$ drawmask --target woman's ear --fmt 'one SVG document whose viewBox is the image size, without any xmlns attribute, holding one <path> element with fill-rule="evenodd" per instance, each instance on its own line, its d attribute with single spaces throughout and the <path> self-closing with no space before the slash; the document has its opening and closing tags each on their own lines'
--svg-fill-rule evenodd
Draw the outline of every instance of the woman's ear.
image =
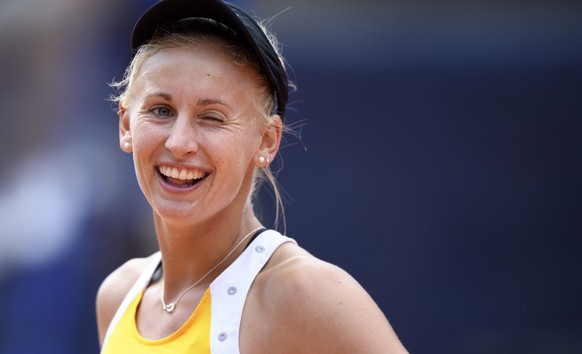
<svg viewBox="0 0 582 354">
<path fill-rule="evenodd" d="M 278 151 L 282 137 L 283 129 L 282 121 L 279 115 L 273 115 L 270 120 L 270 123 L 267 124 L 262 133 L 262 140 L 256 155 L 256 164 L 260 167 L 267 167 L 272 162 Z"/>
<path fill-rule="evenodd" d="M 123 151 L 127 153 L 132 153 L 132 143 L 130 125 L 130 115 L 128 110 L 122 106 L 120 102 L 118 111 L 119 121 L 119 132 L 120 146 Z"/>
</svg>

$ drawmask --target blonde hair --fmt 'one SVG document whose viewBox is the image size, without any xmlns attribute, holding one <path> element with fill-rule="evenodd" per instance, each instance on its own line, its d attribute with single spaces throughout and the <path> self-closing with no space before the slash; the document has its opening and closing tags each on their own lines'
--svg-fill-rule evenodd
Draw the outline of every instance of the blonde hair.
<svg viewBox="0 0 582 354">
<path fill-rule="evenodd" d="M 261 128 L 271 124 L 276 124 L 272 117 L 275 110 L 276 103 L 273 88 L 266 75 L 261 70 L 253 53 L 236 43 L 228 29 L 222 25 L 205 21 L 202 27 L 186 33 L 166 32 L 160 33 L 151 40 L 140 47 L 127 68 L 121 81 L 114 81 L 109 85 L 117 92 L 109 98 L 120 107 L 126 108 L 129 101 L 135 89 L 135 82 L 145 61 L 163 49 L 167 48 L 186 47 L 202 43 L 218 45 L 230 54 L 233 63 L 243 68 L 251 68 L 257 75 L 259 87 L 259 104 L 256 108 L 258 119 L 257 125 Z M 260 188 L 265 181 L 269 184 L 275 203 L 275 212 L 274 227 L 278 227 L 282 221 L 284 233 L 286 228 L 283 197 L 275 177 L 275 173 L 270 166 L 262 168 L 256 168 L 250 195 L 252 199 L 256 200 Z M 261 26 L 267 35 L 274 48 L 280 53 L 276 38 L 267 31 L 265 27 Z M 281 128 L 285 133 L 288 129 L 283 125 Z M 284 63 L 281 55 L 280 60 Z"/>
</svg>

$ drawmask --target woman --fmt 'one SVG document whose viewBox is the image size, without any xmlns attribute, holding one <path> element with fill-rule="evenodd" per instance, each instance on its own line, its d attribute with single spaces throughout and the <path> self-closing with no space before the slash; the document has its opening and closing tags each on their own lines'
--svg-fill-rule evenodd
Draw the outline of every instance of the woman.
<svg viewBox="0 0 582 354">
<path fill-rule="evenodd" d="M 283 64 L 273 44 L 262 28 L 240 9 L 219 0 L 164 0 L 151 7 L 138 21 L 132 34 L 132 45 L 135 55 L 123 81 L 118 84 L 120 146 L 126 153 L 132 153 L 138 182 L 152 209 L 160 251 L 148 258 L 131 260 L 112 273 L 101 285 L 97 298 L 97 314 L 102 353 L 342 353 L 401 353 L 406 352 L 380 310 L 356 281 L 339 268 L 317 259 L 298 246 L 295 241 L 263 227 L 253 210 L 252 195 L 261 177 L 273 181 L 268 165 L 277 154 L 282 134 L 288 84 Z"/>
</svg>

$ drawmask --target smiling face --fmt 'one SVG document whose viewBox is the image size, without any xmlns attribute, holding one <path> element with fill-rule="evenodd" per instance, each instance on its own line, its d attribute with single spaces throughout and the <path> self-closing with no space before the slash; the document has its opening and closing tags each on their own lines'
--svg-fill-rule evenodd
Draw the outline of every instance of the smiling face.
<svg viewBox="0 0 582 354">
<path fill-rule="evenodd" d="M 124 150 L 133 150 L 134 166 L 140 187 L 157 216 L 165 220 L 193 223 L 228 217 L 228 213 L 241 213 L 251 191 L 254 168 L 259 165 L 259 157 L 271 154 L 277 150 L 281 133 L 273 135 L 270 128 L 265 126 L 257 109 L 265 98 L 257 75 L 252 69 L 235 64 L 223 45 L 205 41 L 184 47 L 172 47 L 162 49 L 145 60 L 135 77 L 131 94 L 120 110 L 120 130 L 121 144 Z"/>
</svg>

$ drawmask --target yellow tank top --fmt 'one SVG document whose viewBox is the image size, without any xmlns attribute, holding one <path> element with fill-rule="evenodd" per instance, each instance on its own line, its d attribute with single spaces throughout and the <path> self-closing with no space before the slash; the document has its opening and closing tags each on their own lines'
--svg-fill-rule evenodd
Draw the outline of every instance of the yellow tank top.
<svg viewBox="0 0 582 354">
<path fill-rule="evenodd" d="M 175 332 L 169 336 L 158 340 L 149 340 L 141 336 L 137 328 L 135 319 L 138 305 L 141 301 L 143 294 L 142 290 L 129 306 L 117 325 L 115 332 L 113 332 L 102 352 L 104 354 L 147 353 L 157 353 L 161 354 L 166 353 L 178 354 L 185 353 L 210 354 L 211 299 L 209 290 L 207 290 L 202 299 L 195 310 L 186 322 Z"/>
<path fill-rule="evenodd" d="M 211 283 L 195 311 L 180 329 L 168 337 L 158 340 L 147 340 L 139 334 L 135 320 L 136 312 L 144 292 L 161 260 L 161 254 L 158 252 L 151 257 L 151 261 L 124 299 L 118 309 L 106 333 L 101 354 L 130 354 L 165 353 L 180 354 L 184 353 L 207 354 L 239 354 L 239 332 L 245 302 L 251 286 L 256 276 L 281 244 L 295 241 L 280 234 L 272 229 L 259 234 L 235 261 Z"/>
</svg>

